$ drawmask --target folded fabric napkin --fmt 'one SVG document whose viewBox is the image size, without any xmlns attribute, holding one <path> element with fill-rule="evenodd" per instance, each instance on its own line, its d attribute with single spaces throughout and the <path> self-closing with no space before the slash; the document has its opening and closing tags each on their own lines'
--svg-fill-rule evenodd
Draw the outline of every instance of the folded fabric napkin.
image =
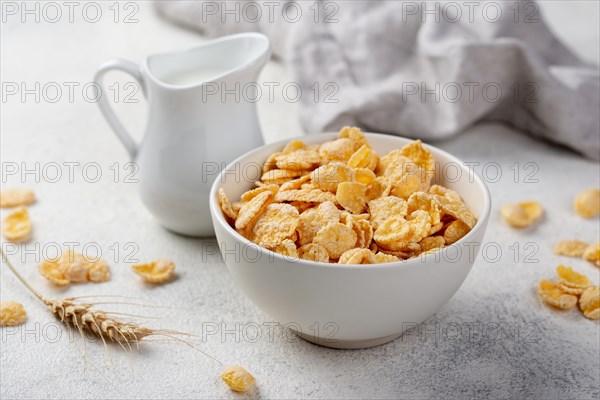
<svg viewBox="0 0 600 400">
<path fill-rule="evenodd" d="M 314 1 L 299 2 L 286 0 L 257 2 L 235 1 L 166 1 L 155 4 L 159 13 L 170 20 L 212 36 L 258 30 L 270 37 L 275 56 L 284 61 L 302 91 L 300 114 L 303 126 L 309 133 L 334 130 L 344 125 L 356 125 L 368 130 L 430 140 L 456 135 L 477 121 L 493 121 L 504 122 L 531 134 L 572 148 L 593 159 L 600 159 L 600 74 L 597 66 L 586 64 L 561 43 L 547 27 L 535 1 L 422 2 L 402 1 Z"/>
</svg>

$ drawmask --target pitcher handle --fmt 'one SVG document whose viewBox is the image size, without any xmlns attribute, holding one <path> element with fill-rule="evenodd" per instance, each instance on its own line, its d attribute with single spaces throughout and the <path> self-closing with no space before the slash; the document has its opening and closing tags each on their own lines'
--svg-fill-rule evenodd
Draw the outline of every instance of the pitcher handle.
<svg viewBox="0 0 600 400">
<path fill-rule="evenodd" d="M 103 92 L 98 102 L 99 108 L 110 126 L 127 150 L 132 160 L 135 159 L 137 151 L 137 145 L 115 114 L 108 100 L 108 96 L 104 96 L 104 77 L 106 73 L 112 70 L 119 70 L 127 73 L 133 76 L 140 86 L 144 97 L 146 97 L 145 81 L 139 65 L 130 61 L 122 59 L 113 59 L 102 64 L 99 68 L 94 77 L 94 81 L 98 84 Z"/>
</svg>

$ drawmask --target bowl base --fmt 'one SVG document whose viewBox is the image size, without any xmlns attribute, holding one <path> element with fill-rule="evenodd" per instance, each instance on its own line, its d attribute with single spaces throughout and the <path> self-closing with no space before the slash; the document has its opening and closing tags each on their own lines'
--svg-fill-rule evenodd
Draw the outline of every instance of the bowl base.
<svg viewBox="0 0 600 400">
<path fill-rule="evenodd" d="M 361 340 L 339 340 L 327 338 L 322 338 L 299 332 L 293 330 L 296 335 L 305 340 L 314 344 L 325 347 L 337 349 L 361 349 L 378 346 L 389 342 L 401 336 L 402 333 L 395 334 L 380 338 Z"/>
</svg>

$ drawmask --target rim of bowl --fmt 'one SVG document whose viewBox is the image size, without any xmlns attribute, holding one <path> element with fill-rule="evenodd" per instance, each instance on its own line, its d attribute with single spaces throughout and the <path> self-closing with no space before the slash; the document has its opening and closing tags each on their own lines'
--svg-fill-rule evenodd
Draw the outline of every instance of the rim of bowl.
<svg viewBox="0 0 600 400">
<path fill-rule="evenodd" d="M 426 261 L 432 257 L 442 255 L 450 249 L 464 242 L 478 231 L 485 228 L 491 211 L 491 197 L 488 187 L 476 171 L 468 171 L 474 175 L 474 182 L 482 189 L 484 196 L 484 203 L 482 212 L 475 226 L 463 237 L 451 245 L 446 247 L 439 251 L 423 255 L 410 259 L 396 262 L 373 264 L 343 264 L 318 262 L 285 256 L 265 248 L 245 238 L 229 225 L 225 219 L 217 200 L 217 194 L 222 176 L 232 165 L 239 163 L 250 155 L 266 147 L 283 145 L 295 140 L 306 140 L 307 135 L 291 137 L 267 144 L 246 152 L 228 164 L 217 176 L 211 187 L 209 204 L 213 218 L 213 224 L 219 223 L 243 244 L 254 247 L 272 257 L 297 265 L 322 268 L 366 270 L 388 268 L 410 268 Z M 464 167 L 464 162 L 452 154 L 426 143 L 422 143 L 427 147 L 431 148 L 447 157 L 450 161 L 455 162 Z M 368 139 L 369 136 L 406 139 L 412 141 L 416 139 L 393 135 L 369 132 L 363 132 Z M 326 132 L 307 136 L 314 137 L 336 134 L 338 132 Z"/>
</svg>

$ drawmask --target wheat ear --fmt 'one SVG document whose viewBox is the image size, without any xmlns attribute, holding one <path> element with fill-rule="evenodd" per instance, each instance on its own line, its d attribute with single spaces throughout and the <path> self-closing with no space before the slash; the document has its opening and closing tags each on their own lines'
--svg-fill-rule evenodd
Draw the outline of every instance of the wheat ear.
<svg viewBox="0 0 600 400">
<path fill-rule="evenodd" d="M 83 338 L 87 333 L 100 338 L 105 346 L 110 342 L 120 345 L 124 350 L 131 349 L 131 344 L 138 345 L 140 341 L 146 337 L 154 335 L 166 337 L 186 344 L 222 365 L 221 361 L 202 351 L 186 341 L 173 335 L 182 335 L 183 333 L 170 330 L 156 330 L 137 325 L 133 323 L 125 322 L 111 316 L 110 312 L 92 309 L 96 303 L 78 302 L 75 298 L 55 299 L 47 298 L 29 284 L 13 266 L 1 248 L 0 250 L 2 259 L 12 272 L 24 286 L 46 305 L 55 316 L 64 324 L 77 330 Z"/>
</svg>

